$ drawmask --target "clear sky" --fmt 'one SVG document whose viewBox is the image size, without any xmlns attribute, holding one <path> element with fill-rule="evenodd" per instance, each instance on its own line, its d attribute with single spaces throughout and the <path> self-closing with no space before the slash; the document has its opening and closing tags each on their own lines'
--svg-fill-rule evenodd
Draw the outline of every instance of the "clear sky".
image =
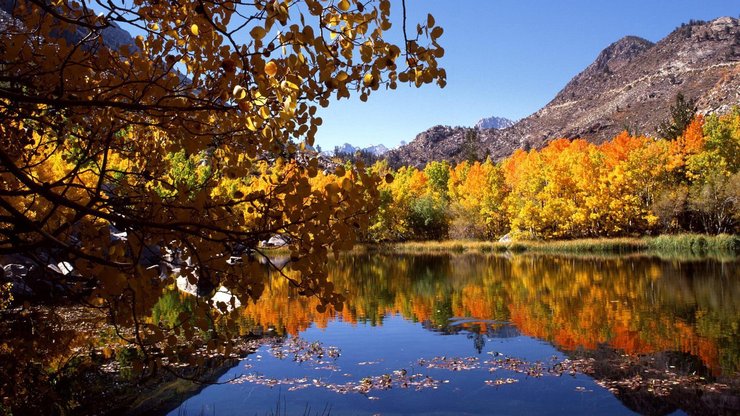
<svg viewBox="0 0 740 416">
<path fill-rule="evenodd" d="M 435 125 L 472 126 L 480 119 L 494 115 L 516 120 L 527 116 L 547 104 L 570 79 L 588 66 L 605 47 L 626 35 L 636 35 L 655 42 L 663 38 L 681 24 L 692 19 L 709 20 L 723 16 L 739 17 L 740 13 L 740 0 L 445 0 L 406 0 L 412 29 L 430 12 L 445 31 L 439 42 L 447 51 L 439 63 L 447 70 L 448 84 L 444 89 L 430 85 L 418 89 L 404 85 L 395 90 L 377 90 L 365 104 L 355 97 L 350 100 L 332 101 L 329 107 L 320 111 L 324 122 L 317 135 L 317 142 L 325 151 L 346 142 L 361 147 L 381 143 L 389 147 L 397 146 L 402 141 L 410 142 L 419 133 Z M 394 13 L 400 18 L 400 0 L 392 0 Z"/>
</svg>

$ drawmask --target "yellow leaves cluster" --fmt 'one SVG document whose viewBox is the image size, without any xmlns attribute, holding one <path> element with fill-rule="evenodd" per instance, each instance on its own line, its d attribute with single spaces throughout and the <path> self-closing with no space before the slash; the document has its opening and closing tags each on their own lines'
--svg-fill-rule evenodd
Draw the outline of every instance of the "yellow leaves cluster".
<svg viewBox="0 0 740 416">
<path fill-rule="evenodd" d="M 712 116 L 706 125 L 701 117 L 696 118 L 675 143 L 622 133 L 599 146 L 582 140 L 556 139 L 540 150 L 518 151 L 497 165 L 491 162 L 460 163 L 449 170 L 444 211 L 450 226 L 450 236 L 457 238 L 496 238 L 508 232 L 517 238 L 567 238 L 648 234 L 677 220 L 670 216 L 690 216 L 684 202 L 689 191 L 703 203 L 689 202 L 705 218 L 713 218 L 706 230 L 725 230 L 736 221 L 723 213 L 729 212 L 727 203 L 719 204 L 710 200 L 735 201 L 737 192 L 734 186 L 740 164 L 736 156 L 740 147 L 740 115 L 732 114 L 720 118 Z M 423 171 L 404 166 L 394 173 L 381 164 L 372 168 L 380 174 L 395 178 L 394 182 L 381 185 L 381 205 L 371 230 L 371 237 L 380 240 L 422 238 L 411 231 L 410 219 L 413 215 L 413 203 L 427 196 L 436 198 L 441 193 L 433 186 L 431 163 Z"/>
<path fill-rule="evenodd" d="M 14 298 L 12 292 L 12 283 L 5 283 L 0 285 L 0 310 L 6 309 L 10 305 Z"/>
<path fill-rule="evenodd" d="M 305 147 L 312 144 L 322 121 L 316 110 L 336 99 L 358 94 L 363 99 L 382 87 L 394 89 L 402 78 L 418 84 L 444 83 L 445 74 L 436 61 L 444 54 L 438 42 L 442 32 L 428 16 L 421 35 L 398 46 L 386 38 L 392 22 L 390 0 L 286 1 L 178 3 L 143 0 L 130 10 L 115 2 L 104 4 L 102 17 L 62 2 L 56 11 L 63 19 L 44 12 L 38 3 L 18 0 L 13 14 L 27 29 L 2 33 L 0 78 L 13 81 L 13 93 L 23 97 L 0 97 L 0 115 L 3 200 L 1 248 L 54 246 L 97 288 L 89 301 L 113 311 L 116 317 L 138 319 L 147 313 L 173 277 L 139 265 L 141 259 L 167 254 L 193 263 L 180 267 L 182 275 L 206 288 L 221 283 L 244 301 L 261 293 L 254 266 L 226 263 L 230 255 L 258 257 L 259 243 L 279 234 L 290 242 L 294 283 L 305 294 L 319 298 L 317 309 L 342 308 L 342 300 L 326 277 L 326 256 L 347 249 L 369 225 L 369 216 L 377 209 L 381 176 L 354 166 L 324 167 Z M 129 17 L 142 30 L 131 45 L 104 45 L 108 16 Z M 143 329 L 146 346 L 174 338 L 164 329 L 154 326 Z M 61 39 L 58 33 L 70 33 L 74 39 Z"/>
<path fill-rule="evenodd" d="M 506 200 L 514 234 L 532 237 L 557 238 L 618 235 L 647 232 L 655 225 L 650 210 L 659 182 L 667 176 L 666 148 L 662 143 L 642 137 L 631 137 L 624 133 L 598 147 L 581 140 L 570 141 L 563 139 L 553 141 L 540 151 L 535 150 L 525 154 L 516 155 L 503 163 L 512 190 Z"/>
</svg>

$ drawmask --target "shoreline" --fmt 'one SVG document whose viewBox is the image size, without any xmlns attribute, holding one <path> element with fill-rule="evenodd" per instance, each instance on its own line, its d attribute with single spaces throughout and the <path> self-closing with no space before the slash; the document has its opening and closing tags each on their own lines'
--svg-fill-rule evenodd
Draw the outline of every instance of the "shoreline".
<svg viewBox="0 0 740 416">
<path fill-rule="evenodd" d="M 359 244 L 351 251 L 355 253 L 370 252 L 411 254 L 437 253 L 512 253 L 593 254 L 633 254 L 638 253 L 672 255 L 680 254 L 691 255 L 721 254 L 738 256 L 740 252 L 740 235 L 721 234 L 717 235 L 687 234 L 647 237 L 588 238 L 584 239 L 536 241 L 532 240 L 521 240 L 508 242 L 465 240 L 420 241 L 384 243 Z"/>
</svg>

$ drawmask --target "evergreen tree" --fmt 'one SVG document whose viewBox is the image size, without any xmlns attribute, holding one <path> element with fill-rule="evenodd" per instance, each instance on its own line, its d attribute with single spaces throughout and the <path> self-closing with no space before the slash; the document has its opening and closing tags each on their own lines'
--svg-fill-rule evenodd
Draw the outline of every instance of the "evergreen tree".
<svg viewBox="0 0 740 416">
<path fill-rule="evenodd" d="M 465 138 L 463 146 L 463 153 L 466 160 L 471 163 L 478 161 L 478 149 L 480 146 L 480 140 L 478 134 L 478 130 L 474 128 L 467 130 L 465 134 Z"/>
<path fill-rule="evenodd" d="M 697 111 L 696 102 L 695 98 L 686 99 L 682 93 L 678 93 L 675 100 L 675 104 L 670 107 L 670 118 L 662 122 L 657 129 L 659 136 L 668 140 L 674 140 L 682 134 L 693 118 Z"/>
</svg>

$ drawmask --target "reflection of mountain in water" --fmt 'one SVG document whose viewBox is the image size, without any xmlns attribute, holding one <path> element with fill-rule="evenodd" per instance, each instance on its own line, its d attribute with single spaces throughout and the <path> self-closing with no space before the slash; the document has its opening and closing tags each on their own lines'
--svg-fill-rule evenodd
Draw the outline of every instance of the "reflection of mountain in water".
<svg viewBox="0 0 740 416">
<path fill-rule="evenodd" d="M 471 333 L 482 334 L 490 338 L 511 338 L 523 335 L 514 325 L 505 322 L 484 320 L 470 319 L 465 318 L 463 322 L 451 318 L 446 325 L 440 327 L 436 325 L 431 321 L 423 321 L 421 326 L 426 329 L 435 332 L 439 332 L 446 335 L 450 335 L 462 333 Z"/>
<path fill-rule="evenodd" d="M 485 346 L 486 342 L 495 339 L 513 338 L 522 335 L 520 331 L 513 325 L 509 323 L 499 321 L 483 320 L 471 318 L 450 318 L 446 325 L 440 326 L 430 320 L 426 320 L 421 323 L 423 328 L 433 332 L 437 332 L 446 335 L 454 335 L 465 334 L 469 339 L 473 340 L 474 349 L 480 354 Z"/>
</svg>

